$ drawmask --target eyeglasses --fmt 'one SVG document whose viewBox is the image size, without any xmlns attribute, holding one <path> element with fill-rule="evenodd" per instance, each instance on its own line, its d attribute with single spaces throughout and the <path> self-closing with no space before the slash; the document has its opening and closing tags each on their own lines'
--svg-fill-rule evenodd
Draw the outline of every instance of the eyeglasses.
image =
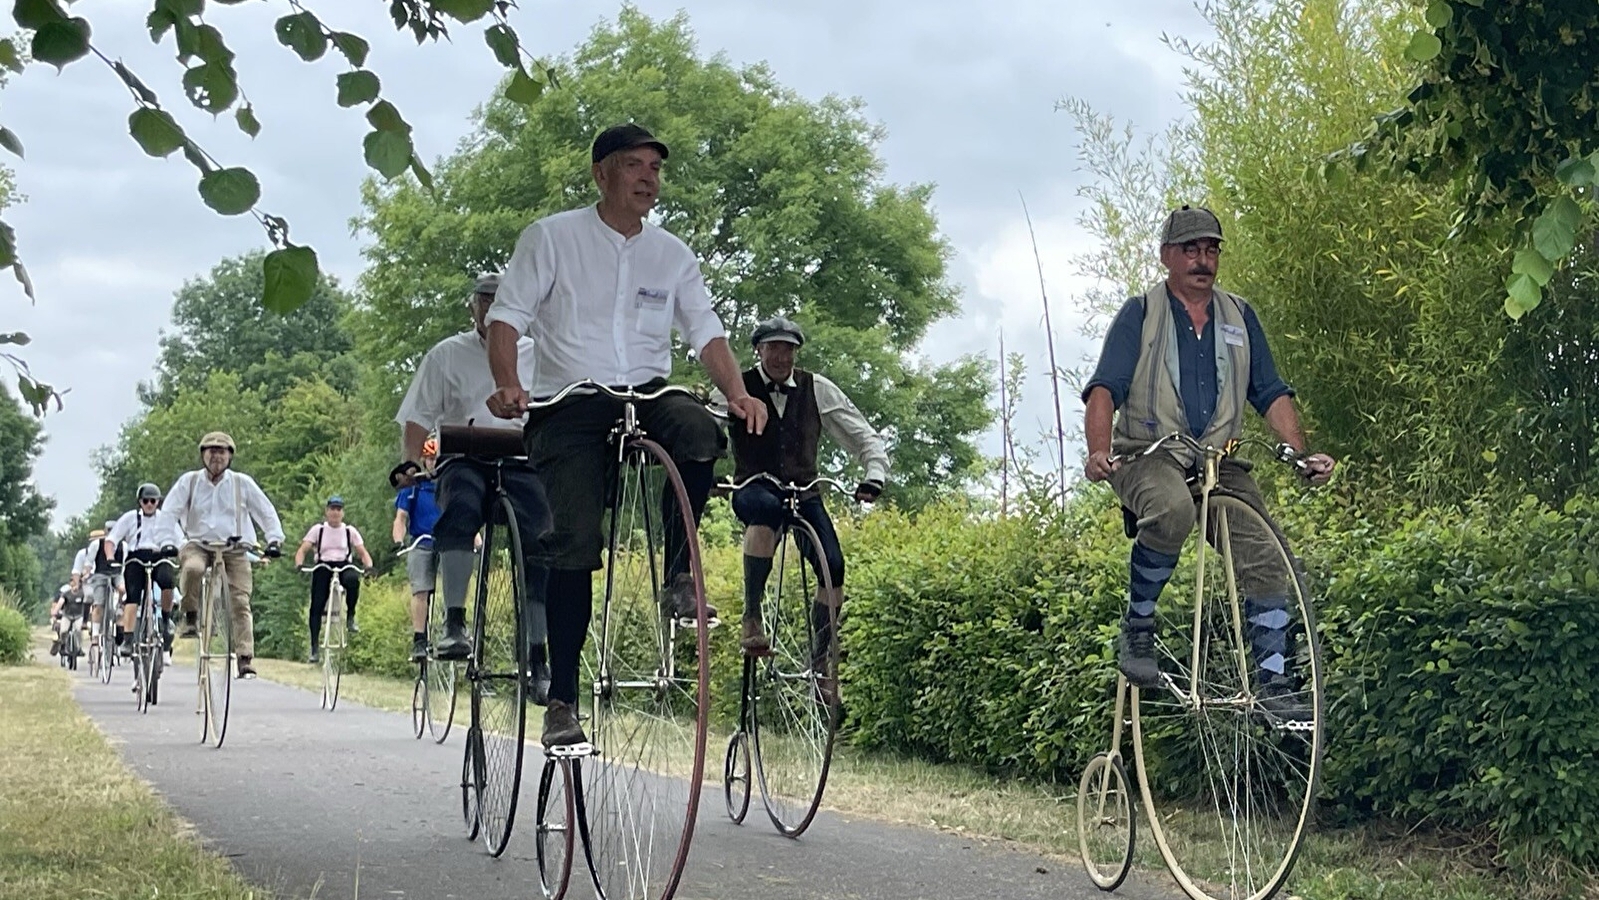
<svg viewBox="0 0 1599 900">
<path fill-rule="evenodd" d="M 1201 245 L 1196 242 L 1189 242 L 1179 245 L 1185 257 L 1191 260 L 1203 255 L 1211 259 L 1219 258 L 1222 254 L 1222 247 L 1218 244 L 1211 244 Z"/>
</svg>

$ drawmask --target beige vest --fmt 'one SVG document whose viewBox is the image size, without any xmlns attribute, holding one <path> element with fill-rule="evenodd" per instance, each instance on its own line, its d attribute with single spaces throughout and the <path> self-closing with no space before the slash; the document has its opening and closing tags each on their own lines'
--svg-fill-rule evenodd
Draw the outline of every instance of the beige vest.
<svg viewBox="0 0 1599 900">
<path fill-rule="evenodd" d="M 1165 283 L 1158 283 L 1146 291 L 1140 353 L 1127 399 L 1118 412 L 1113 431 L 1113 449 L 1117 454 L 1137 453 L 1152 443 L 1175 432 L 1191 433 L 1181 397 L 1176 327 Z M 1214 322 L 1217 405 L 1206 432 L 1197 439 L 1204 445 L 1218 447 L 1242 434 L 1250 370 L 1250 345 L 1244 316 L 1245 300 L 1218 288 L 1213 290 L 1211 312 Z M 1173 448 L 1174 455 L 1186 460 L 1191 453 L 1179 445 Z"/>
</svg>

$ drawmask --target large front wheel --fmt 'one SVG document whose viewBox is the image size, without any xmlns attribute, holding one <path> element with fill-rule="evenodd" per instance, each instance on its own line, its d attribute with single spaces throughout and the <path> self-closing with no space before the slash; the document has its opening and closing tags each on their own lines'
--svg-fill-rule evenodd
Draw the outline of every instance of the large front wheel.
<svg viewBox="0 0 1599 900">
<path fill-rule="evenodd" d="M 521 639 L 525 586 L 522 549 L 513 509 L 508 499 L 501 497 L 484 531 L 477 582 L 475 632 L 468 672 L 471 689 L 472 718 L 480 755 L 480 774 L 477 813 L 490 855 L 499 856 L 505 851 L 515 819 L 522 773 L 526 716 L 526 647 Z"/>
<path fill-rule="evenodd" d="M 210 577 L 202 601 L 200 644 L 197 651 L 202 697 L 203 716 L 202 743 L 208 742 L 220 749 L 226 736 L 233 678 L 233 640 L 229 588 L 225 577 Z"/>
<path fill-rule="evenodd" d="M 817 567 L 818 578 L 812 581 L 806 558 L 821 559 L 822 550 L 816 531 L 801 519 L 783 529 L 761 609 L 764 626 L 771 643 L 771 653 L 754 661 L 752 682 L 753 694 L 755 763 L 768 816 L 781 834 L 796 838 L 809 827 L 821 802 L 829 770 L 840 709 L 836 675 L 837 667 L 836 609 L 820 601 L 834 596 L 831 574 L 825 562 Z"/>
<path fill-rule="evenodd" d="M 347 634 L 345 618 L 345 598 L 343 588 L 335 587 L 330 592 L 329 607 L 323 620 L 321 641 L 322 657 L 322 693 L 321 704 L 323 709 L 330 712 L 336 709 L 342 678 L 343 663 L 347 644 Z"/>
<path fill-rule="evenodd" d="M 1324 718 L 1321 660 L 1313 610 L 1295 561 L 1277 530 L 1249 504 L 1228 495 L 1212 494 L 1204 512 L 1211 549 L 1194 540 L 1192 552 L 1204 557 L 1196 572 L 1194 604 L 1166 601 L 1157 613 L 1158 655 L 1164 685 L 1134 691 L 1133 737 L 1140 791 L 1149 814 L 1150 830 L 1165 861 L 1185 893 L 1197 900 L 1266 900 L 1284 885 L 1309 826 L 1323 750 Z"/>
<path fill-rule="evenodd" d="M 709 691 L 708 621 L 696 528 L 680 474 L 666 452 L 651 440 L 630 441 L 611 504 L 603 605 L 594 619 L 584 655 L 579 702 L 588 720 L 595 756 L 581 761 L 577 813 L 591 873 L 599 894 L 608 900 L 668 900 L 674 895 L 688 856 L 703 777 Z M 668 582 L 663 514 L 670 514 L 686 536 L 687 566 L 696 600 L 696 617 L 681 620 L 661 605 Z"/>
</svg>

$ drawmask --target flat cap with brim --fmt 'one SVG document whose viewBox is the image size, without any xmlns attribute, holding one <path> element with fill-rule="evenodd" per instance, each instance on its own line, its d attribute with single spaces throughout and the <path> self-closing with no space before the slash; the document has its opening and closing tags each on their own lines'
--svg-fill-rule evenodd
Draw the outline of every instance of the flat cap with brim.
<svg viewBox="0 0 1599 900">
<path fill-rule="evenodd" d="M 1202 239 L 1223 240 L 1221 224 L 1214 213 L 1204 208 L 1196 208 L 1185 205 L 1169 213 L 1162 228 L 1161 244 L 1180 244 Z"/>
<path fill-rule="evenodd" d="M 483 294 L 494 295 L 500 285 L 500 276 L 497 274 L 490 273 L 479 275 L 474 284 L 474 294 Z"/>
<path fill-rule="evenodd" d="M 646 129 L 634 123 L 628 123 L 610 127 L 600 133 L 593 143 L 591 155 L 593 163 L 597 163 L 614 153 L 642 146 L 650 146 L 656 149 L 664 160 L 670 155 L 666 145 L 657 139 Z"/>
</svg>

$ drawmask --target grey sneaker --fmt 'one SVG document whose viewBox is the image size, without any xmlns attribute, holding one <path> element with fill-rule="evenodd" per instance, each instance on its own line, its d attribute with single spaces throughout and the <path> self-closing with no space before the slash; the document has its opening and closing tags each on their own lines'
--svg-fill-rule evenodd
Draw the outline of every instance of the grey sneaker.
<svg viewBox="0 0 1599 900">
<path fill-rule="evenodd" d="M 240 655 L 237 660 L 237 670 L 238 678 L 246 680 L 251 679 L 255 679 L 257 675 L 252 663 L 254 657 L 250 656 Z"/>
<path fill-rule="evenodd" d="M 578 720 L 575 708 L 567 702 L 550 698 L 545 712 L 541 743 L 546 748 L 586 743 L 587 739 Z"/>
<path fill-rule="evenodd" d="M 318 648 L 313 646 L 310 651 L 308 658 L 308 664 L 314 665 L 319 664 L 321 660 Z"/>
<path fill-rule="evenodd" d="M 440 660 L 453 661 L 465 660 L 472 654 L 471 640 L 467 636 L 464 624 L 456 625 L 446 623 L 445 632 L 435 647 L 435 657 Z"/>
<path fill-rule="evenodd" d="M 1152 618 L 1124 617 L 1117 645 L 1119 670 L 1131 684 L 1144 689 L 1160 687 L 1162 681 L 1155 653 L 1155 624 Z"/>
<path fill-rule="evenodd" d="M 1287 722 L 1312 722 L 1314 718 L 1313 711 L 1308 704 L 1305 693 L 1294 690 L 1291 681 L 1287 676 L 1274 673 L 1268 676 L 1260 688 L 1256 696 L 1257 707 L 1272 718 Z"/>
<path fill-rule="evenodd" d="M 678 575 L 663 593 L 661 600 L 662 608 L 677 618 L 693 620 L 697 618 L 697 600 L 693 576 L 689 573 L 683 573 Z M 706 608 L 706 620 L 717 618 L 717 612 L 715 608 L 707 603 Z"/>
</svg>

